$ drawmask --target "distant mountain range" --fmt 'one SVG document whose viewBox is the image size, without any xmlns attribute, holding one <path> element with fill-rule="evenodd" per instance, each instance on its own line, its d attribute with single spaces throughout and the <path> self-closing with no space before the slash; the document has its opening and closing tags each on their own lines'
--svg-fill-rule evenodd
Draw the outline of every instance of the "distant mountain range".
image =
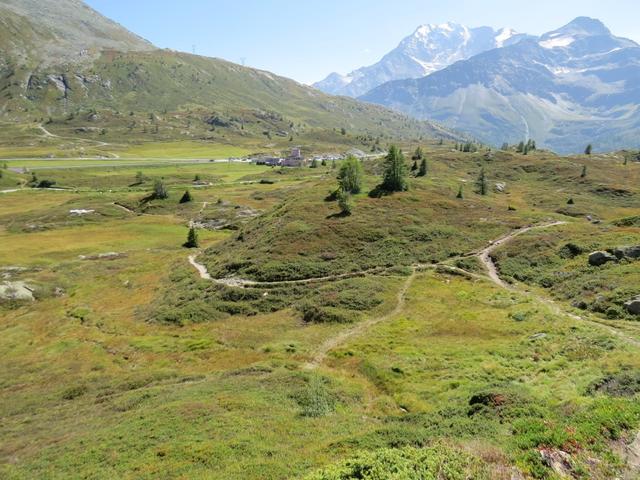
<svg viewBox="0 0 640 480">
<path fill-rule="evenodd" d="M 100 122 L 111 122 L 108 126 L 128 132 L 148 130 L 142 123 L 165 123 L 167 135 L 191 137 L 194 124 L 207 131 L 215 129 L 219 138 L 228 130 L 238 138 L 253 137 L 263 141 L 275 133 L 288 139 L 290 131 L 312 133 L 317 130 L 316 138 L 341 138 L 340 131 L 343 127 L 351 133 L 370 137 L 388 136 L 414 138 L 422 136 L 447 136 L 449 132 L 428 122 L 417 121 L 388 109 L 348 98 L 330 96 L 312 88 L 268 72 L 245 67 L 222 60 L 160 49 L 98 13 L 80 0 L 0 0 L 0 120 L 25 123 L 46 120 L 60 122 L 90 118 L 93 126 L 88 131 L 100 131 Z"/>
<path fill-rule="evenodd" d="M 391 107 L 419 118 L 437 120 L 494 145 L 530 138 L 536 139 L 539 144 L 562 153 L 581 152 L 589 142 L 599 151 L 627 147 L 637 147 L 640 143 L 640 46 L 632 40 L 616 37 L 598 20 L 580 17 L 565 26 L 534 39 L 526 39 L 515 44 L 482 53 L 420 79 L 409 79 L 386 83 L 363 95 L 361 99 Z"/>
<path fill-rule="evenodd" d="M 355 96 L 362 100 L 387 106 L 421 119 L 435 120 L 451 128 L 464 132 L 493 145 L 533 138 L 541 145 L 561 153 L 581 152 L 589 142 L 600 151 L 622 148 L 637 148 L 640 144 L 640 46 L 634 41 L 616 36 L 598 19 L 579 17 L 563 27 L 538 37 L 514 33 L 510 30 L 494 31 L 488 28 L 470 29 L 452 24 L 421 27 L 376 65 L 357 70 L 339 82 L 335 75 L 315 86 L 330 90 L 332 77 L 334 85 L 343 84 L 335 93 Z M 370 85 L 376 85 L 365 93 L 359 93 Z M 472 42 L 473 37 L 485 39 Z M 379 84 L 386 77 L 389 81 Z"/>
<path fill-rule="evenodd" d="M 450 22 L 439 25 L 423 25 L 417 28 L 413 34 L 403 39 L 397 47 L 386 55 L 376 64 L 358 69 L 346 75 L 333 73 L 313 86 L 329 94 L 356 97 L 361 96 L 376 87 L 390 81 L 411 78 L 420 78 L 449 66 L 457 61 L 466 59 L 488 50 L 514 44 L 528 37 L 509 28 L 504 28 L 497 31 L 490 27 L 471 28 Z"/>
</svg>

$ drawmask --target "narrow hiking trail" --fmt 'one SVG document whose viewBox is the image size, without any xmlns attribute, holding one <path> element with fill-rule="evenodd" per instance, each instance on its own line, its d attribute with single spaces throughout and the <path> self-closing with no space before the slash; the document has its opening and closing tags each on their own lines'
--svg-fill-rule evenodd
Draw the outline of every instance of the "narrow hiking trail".
<svg viewBox="0 0 640 480">
<path fill-rule="evenodd" d="M 610 325 L 604 321 L 586 317 L 570 312 L 553 300 L 547 297 L 519 288 L 515 285 L 506 283 L 501 277 L 491 255 L 497 248 L 507 243 L 515 237 L 519 235 L 535 229 L 549 228 L 555 226 L 561 225 L 567 223 L 558 221 L 541 225 L 528 227 L 518 230 L 500 239 L 495 241 L 489 246 L 478 253 L 477 257 L 485 267 L 488 273 L 488 278 L 497 285 L 505 289 L 523 294 L 548 307 L 552 310 L 554 314 L 568 317 L 576 321 L 586 323 L 608 331 L 611 334 L 620 338 L 630 344 L 640 348 L 640 340 L 628 335 L 622 331 Z"/>
<path fill-rule="evenodd" d="M 511 289 L 511 286 L 504 282 L 500 276 L 498 271 L 490 255 L 499 247 L 509 242 L 517 236 L 535 229 L 542 229 L 565 224 L 567 222 L 557 221 L 538 225 L 529 226 L 514 231 L 509 234 L 491 242 L 489 246 L 479 252 L 477 256 L 487 270 L 490 279 L 498 285 L 504 288 Z"/>
<path fill-rule="evenodd" d="M 489 246 L 481 250 L 462 256 L 467 257 L 476 256 L 486 268 L 487 275 L 481 275 L 453 266 L 442 263 L 429 265 L 421 264 L 410 265 L 412 272 L 399 292 L 395 309 L 387 315 L 366 320 L 351 328 L 325 341 L 315 353 L 312 360 L 304 366 L 308 369 L 317 368 L 326 358 L 329 352 L 349 339 L 362 333 L 372 326 L 396 315 L 404 308 L 405 295 L 419 270 L 433 269 L 454 272 L 476 280 L 490 281 L 502 288 L 528 296 L 538 302 L 547 305 L 556 315 L 563 316 L 601 328 L 635 346 L 640 348 L 640 340 L 630 336 L 603 321 L 585 318 L 568 311 L 554 301 L 545 297 L 520 288 L 516 285 L 509 284 L 502 279 L 490 255 L 498 248 L 506 244 L 516 237 L 533 230 L 550 228 L 565 224 L 562 220 L 535 225 L 531 225 L 513 231 L 506 235 L 490 242 Z M 197 261 L 198 254 L 189 255 L 188 261 L 197 271 L 200 278 L 228 286 L 241 288 L 250 287 L 267 287 L 315 283 L 338 280 L 373 274 L 386 273 L 388 269 L 380 268 L 327 276 L 285 281 L 261 282 L 234 277 L 218 279 L 212 277 L 208 271 L 207 267 Z"/>
<path fill-rule="evenodd" d="M 628 335 L 623 331 L 596 319 L 589 319 L 571 312 L 551 299 L 506 282 L 501 277 L 498 269 L 491 256 L 494 251 L 518 236 L 536 229 L 543 229 L 566 224 L 567 222 L 556 221 L 543 224 L 528 226 L 514 231 L 492 242 L 482 250 L 463 256 L 464 257 L 476 256 L 486 269 L 487 276 L 481 275 L 453 266 L 441 263 L 432 265 L 415 264 L 411 266 L 411 272 L 396 295 L 396 304 L 393 310 L 381 316 L 369 318 L 325 340 L 315 351 L 309 361 L 302 366 L 303 370 L 313 371 L 322 366 L 331 352 L 348 342 L 367 333 L 370 329 L 399 315 L 405 308 L 407 294 L 419 271 L 429 269 L 453 272 L 474 280 L 489 281 L 504 289 L 524 295 L 547 306 L 555 314 L 602 329 L 631 345 L 640 348 L 640 340 Z M 367 271 L 286 282 L 260 283 L 239 279 L 213 279 L 205 266 L 197 262 L 197 254 L 189 255 L 189 262 L 198 272 L 201 278 L 233 286 L 253 286 L 284 285 L 294 283 L 307 283 L 336 280 L 348 277 L 344 275 L 364 275 L 375 272 Z M 635 478 L 640 468 L 640 433 L 638 433 L 632 442 L 625 446 L 624 456 L 627 466 L 622 478 L 628 480 Z M 241 283 L 232 284 L 232 280 Z M 386 271 L 378 269 L 378 273 Z"/>
<path fill-rule="evenodd" d="M 199 274 L 201 279 L 209 280 L 213 280 L 209 273 L 208 273 L 207 269 L 204 265 L 199 263 L 196 261 L 197 255 L 193 254 L 195 255 L 190 255 L 188 258 L 189 263 L 197 270 Z"/>
<path fill-rule="evenodd" d="M 347 341 L 362 334 L 375 325 L 390 319 L 399 314 L 404 308 L 406 301 L 406 295 L 417 274 L 417 269 L 414 267 L 410 276 L 405 281 L 401 288 L 396 295 L 396 306 L 392 311 L 382 316 L 373 318 L 360 322 L 351 328 L 342 332 L 339 334 L 326 340 L 318 349 L 315 353 L 311 361 L 304 365 L 304 368 L 310 370 L 317 368 L 324 362 L 329 352 L 343 344 Z"/>
<path fill-rule="evenodd" d="M 79 142 L 92 143 L 99 147 L 104 147 L 111 146 L 112 144 L 105 142 L 97 140 L 86 139 L 78 137 L 66 137 L 54 134 L 49 131 L 41 124 L 37 128 L 42 132 L 44 137 L 47 138 L 66 140 L 69 140 Z M 105 152 L 111 155 L 115 159 L 120 159 L 119 155 L 113 152 Z"/>
<path fill-rule="evenodd" d="M 189 263 L 199 272 L 200 278 L 213 281 L 219 284 L 236 287 L 258 287 L 281 286 L 315 283 L 345 279 L 374 274 L 384 273 L 390 269 L 379 267 L 357 271 L 331 275 L 294 280 L 268 281 L 257 281 L 235 277 L 219 278 L 212 278 L 205 265 L 197 262 L 197 254 L 189 256 Z M 567 223 L 558 221 L 544 224 L 528 226 L 514 231 L 496 240 L 490 242 L 490 246 L 480 251 L 465 255 L 462 257 L 478 256 L 487 267 L 490 276 L 493 281 L 506 288 L 507 286 L 500 278 L 497 271 L 490 258 L 491 251 L 509 241 L 516 236 L 537 228 L 546 228 Z M 415 270 L 430 269 L 441 267 L 454 271 L 464 272 L 470 276 L 476 275 L 442 263 L 436 264 L 413 264 L 408 267 Z"/>
</svg>

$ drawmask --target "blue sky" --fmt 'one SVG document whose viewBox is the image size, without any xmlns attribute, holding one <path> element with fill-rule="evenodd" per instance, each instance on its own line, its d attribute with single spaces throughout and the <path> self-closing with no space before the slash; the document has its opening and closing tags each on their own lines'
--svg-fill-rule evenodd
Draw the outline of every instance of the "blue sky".
<svg viewBox="0 0 640 480">
<path fill-rule="evenodd" d="M 616 35 L 628 37 L 640 42 L 640 0 L 634 0 L 486 0 L 482 1 L 458 0 L 195 0 L 86 0 L 89 5 L 160 47 L 191 52 L 194 45 L 196 53 L 225 59 L 268 70 L 307 83 L 320 80 L 333 71 L 347 73 L 355 68 L 373 63 L 394 47 L 420 24 L 453 21 L 470 26 L 512 27 L 521 32 L 540 34 L 564 25 L 577 16 L 585 15 L 601 19 Z"/>
</svg>

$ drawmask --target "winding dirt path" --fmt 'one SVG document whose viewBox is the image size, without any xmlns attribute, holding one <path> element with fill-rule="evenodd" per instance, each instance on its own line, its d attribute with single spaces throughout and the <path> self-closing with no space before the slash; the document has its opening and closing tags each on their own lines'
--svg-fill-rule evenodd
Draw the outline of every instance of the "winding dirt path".
<svg viewBox="0 0 640 480">
<path fill-rule="evenodd" d="M 213 280 L 207 269 L 204 265 L 199 263 L 196 261 L 197 255 L 198 254 L 193 254 L 188 257 L 188 260 L 191 265 L 197 270 L 200 276 L 200 278 L 207 280 Z"/>
<path fill-rule="evenodd" d="M 556 302 L 549 298 L 520 289 L 513 285 L 507 283 L 500 277 L 499 272 L 491 256 L 494 250 L 507 243 L 515 237 L 519 235 L 535 229 L 549 228 L 555 226 L 566 224 L 566 222 L 554 222 L 520 229 L 495 241 L 489 246 L 478 253 L 477 256 L 486 268 L 488 272 L 488 277 L 492 282 L 501 287 L 511 291 L 515 291 L 528 296 L 538 302 L 544 304 L 550 308 L 556 315 L 568 317 L 576 321 L 584 322 L 602 329 L 615 336 L 636 347 L 640 347 L 640 340 L 626 334 L 622 331 L 610 325 L 605 321 L 592 318 L 588 318 L 568 311 Z"/>
<path fill-rule="evenodd" d="M 535 229 L 542 229 L 565 224 L 567 222 L 558 221 L 538 225 L 534 225 L 522 228 L 514 231 L 509 234 L 504 236 L 497 240 L 491 242 L 489 246 L 479 252 L 477 256 L 487 269 L 489 277 L 492 281 L 503 288 L 512 289 L 512 287 L 502 280 L 496 266 L 491 257 L 491 254 L 499 247 L 507 243 L 517 236 Z"/>
<path fill-rule="evenodd" d="M 310 370 L 317 368 L 324 362 L 329 352 L 343 344 L 348 340 L 361 335 L 375 325 L 390 319 L 400 313 L 404 308 L 406 301 L 406 295 L 408 290 L 416 277 L 417 271 L 414 267 L 410 276 L 405 281 L 401 288 L 398 292 L 396 298 L 396 306 L 392 311 L 382 316 L 369 319 L 358 323 L 354 326 L 327 340 L 321 345 L 315 353 L 311 361 L 304 365 L 304 368 Z"/>
</svg>

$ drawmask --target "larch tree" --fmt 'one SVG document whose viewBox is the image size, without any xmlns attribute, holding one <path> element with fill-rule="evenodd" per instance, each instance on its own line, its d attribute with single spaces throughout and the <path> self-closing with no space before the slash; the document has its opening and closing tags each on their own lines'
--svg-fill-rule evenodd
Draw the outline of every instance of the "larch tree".
<svg viewBox="0 0 640 480">
<path fill-rule="evenodd" d="M 358 159 L 351 155 L 350 155 L 341 163 L 338 175 L 338 180 L 339 190 L 351 194 L 359 194 L 362 188 L 363 170 L 362 164 Z"/>
<path fill-rule="evenodd" d="M 404 156 L 401 150 L 394 145 L 392 145 L 384 161 L 384 167 L 382 189 L 388 192 L 399 192 L 408 190 L 407 177 L 407 169 Z"/>
</svg>

